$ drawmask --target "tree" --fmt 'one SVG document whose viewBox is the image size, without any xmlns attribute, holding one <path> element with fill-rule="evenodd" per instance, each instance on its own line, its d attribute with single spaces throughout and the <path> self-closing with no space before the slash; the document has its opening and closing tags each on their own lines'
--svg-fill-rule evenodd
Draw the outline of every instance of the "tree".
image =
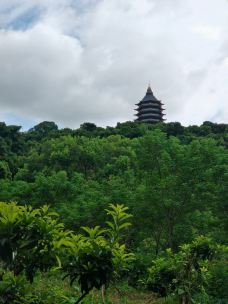
<svg viewBox="0 0 228 304">
<path fill-rule="evenodd" d="M 32 139 L 39 140 L 40 140 L 48 136 L 52 136 L 58 132 L 58 127 L 56 124 L 56 123 L 49 121 L 44 121 L 33 127 L 34 128 L 29 129 L 28 133 L 28 137 Z"/>
<path fill-rule="evenodd" d="M 225 196 L 224 182 L 226 174 L 226 170 L 224 166 L 227 155 L 224 148 L 217 146 L 215 141 L 211 139 L 204 139 L 192 141 L 190 144 L 184 145 L 174 137 L 166 138 L 165 134 L 158 130 L 148 134 L 139 140 L 137 149 L 138 171 L 138 186 L 136 192 L 136 202 L 133 213 L 136 227 L 141 230 L 144 228 L 139 225 L 146 226 L 148 234 L 152 235 L 156 244 L 156 254 L 161 248 L 170 247 L 175 251 L 182 242 L 189 242 L 198 233 L 208 233 L 214 229 L 212 221 L 210 228 L 207 224 L 204 231 L 202 225 L 198 226 L 198 219 L 194 215 L 196 210 L 206 215 L 213 214 L 216 223 L 215 205 L 220 206 L 223 200 L 221 196 Z M 143 224 L 140 220 L 140 217 L 144 219 Z M 184 235 L 180 232 L 184 230 Z"/>
</svg>

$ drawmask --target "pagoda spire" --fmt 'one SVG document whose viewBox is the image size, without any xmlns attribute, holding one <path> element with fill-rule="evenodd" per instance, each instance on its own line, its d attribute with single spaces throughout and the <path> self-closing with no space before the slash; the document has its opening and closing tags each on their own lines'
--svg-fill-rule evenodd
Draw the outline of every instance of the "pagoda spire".
<svg viewBox="0 0 228 304">
<path fill-rule="evenodd" d="M 149 82 L 147 90 L 147 92 L 145 93 L 149 94 L 153 94 L 153 93 Z"/>
<path fill-rule="evenodd" d="M 138 116 L 138 117 L 135 121 L 148 123 L 155 124 L 153 123 L 163 122 L 165 119 L 162 117 L 166 114 L 163 114 L 164 109 L 162 107 L 163 103 L 154 96 L 150 84 L 149 84 L 147 89 L 146 94 L 142 100 L 138 103 L 135 105 L 139 106 L 135 109 L 137 112 L 136 116 Z"/>
</svg>

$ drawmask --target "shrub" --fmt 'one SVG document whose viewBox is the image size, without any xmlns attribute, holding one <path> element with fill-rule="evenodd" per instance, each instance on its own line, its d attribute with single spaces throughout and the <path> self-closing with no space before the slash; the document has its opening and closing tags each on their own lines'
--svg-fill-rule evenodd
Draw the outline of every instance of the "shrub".
<svg viewBox="0 0 228 304">
<path fill-rule="evenodd" d="M 28 285 L 24 277 L 22 276 L 14 276 L 12 272 L 7 271 L 7 272 L 1 274 L 0 277 L 0 304 L 4 304 L 15 303 L 20 300 L 22 296 L 25 296 L 28 290 Z"/>
<path fill-rule="evenodd" d="M 216 279 L 215 272 L 217 266 L 211 269 L 210 268 L 214 261 L 219 258 L 219 251 L 223 250 L 222 246 L 220 246 L 214 243 L 209 239 L 201 236 L 196 238 L 191 244 L 185 244 L 181 246 L 179 252 L 173 253 L 169 248 L 166 252 L 166 255 L 158 258 L 154 261 L 152 266 L 149 270 L 149 276 L 146 282 L 147 287 L 153 291 L 159 293 L 161 296 L 174 295 L 179 298 L 180 303 L 199 303 L 207 303 L 209 297 L 208 292 L 208 284 L 211 280 L 211 286 Z M 217 281 L 218 286 L 225 293 L 223 285 L 227 280 L 227 271 L 220 271 L 219 271 L 218 267 L 216 271 L 224 275 L 220 276 L 221 281 Z M 193 302 L 194 297 L 201 297 L 201 302 Z M 223 267 L 225 265 L 223 259 Z"/>
<path fill-rule="evenodd" d="M 107 285 L 111 282 L 119 278 L 119 273 L 126 270 L 133 257 L 133 253 L 127 253 L 125 244 L 122 244 L 123 232 L 130 224 L 127 220 L 132 216 L 125 212 L 129 209 L 120 204 L 116 206 L 112 205 L 106 211 L 112 220 L 106 222 L 108 228 L 102 229 L 98 226 L 92 228 L 82 227 L 86 235 L 79 234 L 75 234 L 71 231 L 66 231 L 63 224 L 58 221 L 58 214 L 50 212 L 47 206 L 42 207 L 38 209 L 33 209 L 28 206 L 19 206 L 13 203 L 8 204 L 4 203 L 0 203 L 0 258 L 6 271 L 2 276 L 3 302 L 6 297 L 6 303 L 14 303 L 14 298 L 19 302 L 21 297 L 23 303 L 34 303 L 38 302 L 43 303 L 41 298 L 33 293 L 31 297 L 24 297 L 24 292 L 20 284 L 16 284 L 22 274 L 25 273 L 27 279 L 32 283 L 35 275 L 38 271 L 45 272 L 53 268 L 61 270 L 65 273 L 65 278 L 69 277 L 71 286 L 76 280 L 80 286 L 82 294 L 76 303 L 78 303 L 94 288 L 100 289 L 103 285 Z M 52 304 L 55 294 L 47 297 L 45 304 Z M 13 272 L 9 278 L 6 269 L 11 269 Z M 60 302 L 59 297 L 55 302 Z M 9 291 L 9 295 L 4 293 Z M 10 297 L 11 302 L 7 302 Z M 49 297 L 50 302 L 46 302 Z"/>
<path fill-rule="evenodd" d="M 226 299 L 228 304 L 228 263 L 226 260 L 216 261 L 210 265 L 210 277 L 208 283 L 208 293 L 212 296 L 219 299 Z"/>
</svg>

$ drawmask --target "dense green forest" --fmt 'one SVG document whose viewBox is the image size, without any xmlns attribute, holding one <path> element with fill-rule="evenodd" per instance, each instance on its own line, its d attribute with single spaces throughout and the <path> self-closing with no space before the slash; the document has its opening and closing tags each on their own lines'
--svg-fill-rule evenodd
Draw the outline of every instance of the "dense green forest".
<svg viewBox="0 0 228 304">
<path fill-rule="evenodd" d="M 115 286 L 121 295 L 121 287 L 132 288 L 131 293 L 144 291 L 148 297 L 146 301 L 109 302 L 105 303 L 148 303 L 158 297 L 157 303 L 228 303 L 228 125 L 205 122 L 200 126 L 185 127 L 178 123 L 161 123 L 152 125 L 130 122 L 118 123 L 116 127 L 101 128 L 92 123 L 84 123 L 77 129 L 61 129 L 53 122 L 42 122 L 26 132 L 22 132 L 19 126 L 0 124 L 0 201 L 4 203 L 0 207 L 0 263 L 2 269 L 0 273 L 0 292 L 5 295 L 0 297 L 0 304 L 13 303 L 49 304 L 56 303 L 76 303 L 77 297 L 73 298 L 72 294 L 62 282 L 62 276 L 58 273 L 50 274 L 48 278 L 42 273 L 55 267 L 64 270 L 70 279 L 78 281 L 75 288 L 81 285 L 81 294 L 92 291 L 91 285 L 99 290 L 103 285 Z M 34 256 L 27 257 L 23 248 L 32 249 L 38 246 L 20 242 L 23 236 L 28 242 L 34 237 L 28 230 L 40 231 L 40 227 L 53 220 L 59 236 L 58 241 L 63 240 L 63 246 L 71 248 L 72 239 L 78 244 L 82 242 L 83 253 L 66 254 L 61 246 L 53 248 L 43 254 L 36 252 L 37 265 L 32 269 L 27 267 L 31 261 L 34 265 Z M 57 294 L 48 297 L 48 290 L 43 291 L 46 297 L 42 301 L 42 289 L 35 283 L 41 297 L 20 300 L 20 285 L 19 279 L 24 280 L 35 277 L 43 280 L 48 285 L 50 281 L 57 280 L 58 290 L 66 291 L 60 301 Z M 94 274 L 99 283 L 91 283 L 90 287 L 83 287 L 88 277 L 82 279 L 79 265 L 87 263 L 88 254 L 99 269 L 98 273 Z M 78 255 L 77 274 L 72 276 L 71 266 L 74 255 Z M 12 280 L 16 280 L 13 285 L 18 286 L 17 295 L 10 300 L 5 289 L 12 293 Z M 81 303 L 103 303 L 105 295 L 102 300 L 93 300 L 87 296 Z M 118 206 L 123 215 L 123 223 L 118 221 Z M 39 240 L 47 240 L 46 233 L 40 233 Z M 104 282 L 99 279 L 99 270 L 103 269 Z M 43 211 L 43 205 L 49 205 L 49 211 Z M 22 216 L 32 219 L 29 225 Z M 79 231 L 83 236 L 82 240 L 77 239 Z M 66 234 L 70 232 L 72 236 L 66 240 Z M 104 273 L 114 274 L 106 278 Z M 14 210 L 15 218 L 10 217 Z M 112 222 L 106 219 L 111 215 Z M 41 221 L 42 215 L 47 220 Z"/>
</svg>

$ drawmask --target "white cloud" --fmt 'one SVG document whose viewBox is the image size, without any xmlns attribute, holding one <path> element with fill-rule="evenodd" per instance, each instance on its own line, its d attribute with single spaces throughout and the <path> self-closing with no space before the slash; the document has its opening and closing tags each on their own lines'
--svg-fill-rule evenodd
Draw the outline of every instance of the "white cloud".
<svg viewBox="0 0 228 304">
<path fill-rule="evenodd" d="M 221 32 L 220 28 L 211 26 L 203 25 L 198 25 L 193 27 L 193 31 L 200 34 L 207 39 L 212 40 L 216 40 L 220 38 Z"/>
<path fill-rule="evenodd" d="M 10 1 L 2 0 L 0 7 L 0 23 L 2 27 L 0 34 L 0 111 L 35 120 L 53 120 L 64 126 L 76 126 L 85 121 L 92 121 L 101 125 L 114 124 L 118 121 L 133 120 L 134 104 L 144 95 L 147 83 L 151 82 L 155 95 L 164 101 L 168 120 L 180 121 L 185 124 L 197 123 L 214 118 L 217 112 L 216 121 L 224 121 L 228 119 L 228 114 L 225 110 L 228 93 L 226 59 L 228 55 L 227 41 L 228 35 L 228 3 L 224 0 L 216 3 L 212 0 L 203 0 L 199 3 L 195 0 L 178 1 L 156 0 L 106 0 L 102 1 L 90 0 L 76 1 L 68 0 L 34 0 Z M 40 12 L 33 22 L 28 18 L 28 11 L 36 10 Z M 21 30 L 17 27 L 24 22 L 28 24 Z M 211 91 L 212 83 L 215 94 Z"/>
<path fill-rule="evenodd" d="M 228 57 L 224 59 L 224 63 L 227 68 L 228 68 Z"/>
</svg>

